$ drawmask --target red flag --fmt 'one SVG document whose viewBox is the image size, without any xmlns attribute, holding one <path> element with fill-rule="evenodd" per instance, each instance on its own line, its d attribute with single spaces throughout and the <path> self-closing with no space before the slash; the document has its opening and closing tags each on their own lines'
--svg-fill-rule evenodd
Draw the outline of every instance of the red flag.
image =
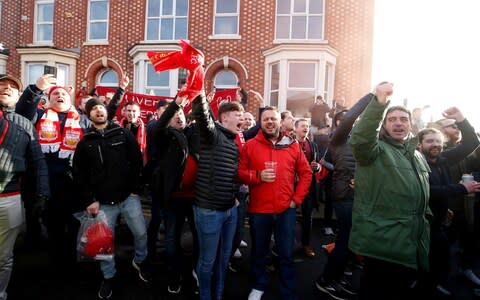
<svg viewBox="0 0 480 300">
<path fill-rule="evenodd" d="M 95 89 L 97 95 L 100 96 L 104 96 L 108 93 L 114 93 L 116 92 L 116 88 L 103 86 L 96 86 Z"/>
<path fill-rule="evenodd" d="M 182 90 L 179 94 L 181 96 L 186 95 L 189 100 L 193 100 L 200 92 L 203 88 L 204 76 L 203 66 L 204 62 L 204 54 L 199 50 L 193 47 L 187 42 L 181 39 L 179 43 L 182 51 L 168 52 L 147 52 L 147 54 L 154 67 L 155 71 L 159 72 L 177 68 L 184 68 L 188 70 L 187 82 Z"/>
<path fill-rule="evenodd" d="M 215 92 L 213 99 L 210 103 L 210 106 L 214 115 L 215 119 L 218 119 L 218 110 L 220 106 L 223 102 L 229 102 L 236 101 L 236 95 L 238 88 L 233 88 L 235 89 L 227 89 Z"/>
<path fill-rule="evenodd" d="M 180 66 L 179 64 L 181 52 L 177 51 L 173 51 L 175 52 L 147 52 L 147 56 L 148 56 L 155 70 L 155 71 L 159 72 L 167 70 L 179 68 Z"/>
</svg>

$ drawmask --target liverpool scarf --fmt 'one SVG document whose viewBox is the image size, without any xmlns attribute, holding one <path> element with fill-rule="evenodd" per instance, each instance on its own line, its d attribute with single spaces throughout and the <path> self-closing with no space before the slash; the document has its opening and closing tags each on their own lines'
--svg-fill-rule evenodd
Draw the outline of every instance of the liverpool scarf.
<svg viewBox="0 0 480 300">
<path fill-rule="evenodd" d="M 57 112 L 51 109 L 46 110 L 36 126 L 37 133 L 39 137 L 39 141 L 43 153 L 50 153 L 59 152 L 59 158 L 71 158 L 75 150 L 78 143 L 83 136 L 83 131 L 79 124 L 80 116 L 74 107 L 72 105 L 69 111 L 68 110 L 63 131 L 60 130 L 61 126 Z"/>
</svg>

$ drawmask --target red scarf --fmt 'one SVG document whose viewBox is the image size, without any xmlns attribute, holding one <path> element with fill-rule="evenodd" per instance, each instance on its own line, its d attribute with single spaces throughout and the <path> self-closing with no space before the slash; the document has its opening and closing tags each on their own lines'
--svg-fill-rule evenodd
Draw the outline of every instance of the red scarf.
<svg viewBox="0 0 480 300">
<path fill-rule="evenodd" d="M 136 136 L 137 142 L 139 146 L 142 153 L 144 164 L 147 160 L 146 145 L 146 131 L 144 123 L 140 117 L 137 120 L 136 124 L 138 128 Z M 124 128 L 127 126 L 128 122 L 126 118 L 124 118 L 120 121 L 120 125 Z"/>
<path fill-rule="evenodd" d="M 83 131 L 79 124 L 80 116 L 74 107 L 72 105 L 69 111 L 68 110 L 63 131 L 62 133 L 60 129 L 60 123 L 57 112 L 52 109 L 47 109 L 37 124 L 36 128 L 43 154 L 44 153 L 50 153 L 59 152 L 59 158 L 71 158 L 75 150 L 78 143 L 83 138 Z"/>
</svg>

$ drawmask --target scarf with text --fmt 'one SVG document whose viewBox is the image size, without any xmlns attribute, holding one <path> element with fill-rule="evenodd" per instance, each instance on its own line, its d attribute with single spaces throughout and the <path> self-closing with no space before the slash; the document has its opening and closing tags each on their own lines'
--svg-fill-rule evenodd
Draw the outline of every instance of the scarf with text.
<svg viewBox="0 0 480 300">
<path fill-rule="evenodd" d="M 52 109 L 47 109 L 37 124 L 36 128 L 43 154 L 44 153 L 50 153 L 59 152 L 59 158 L 71 158 L 75 150 L 78 143 L 83 138 L 83 131 L 80 125 L 80 116 L 74 107 L 72 105 L 67 114 L 64 128 L 62 133 L 58 113 Z"/>
<path fill-rule="evenodd" d="M 143 120 L 139 117 L 137 120 L 136 124 L 135 124 L 138 128 L 136 135 L 136 139 L 142 153 L 142 155 L 144 163 L 146 162 L 146 154 L 147 156 L 146 149 L 146 129 Z M 120 122 L 120 125 L 124 128 L 131 130 L 132 123 L 129 123 L 127 119 L 126 118 L 122 118 Z"/>
</svg>

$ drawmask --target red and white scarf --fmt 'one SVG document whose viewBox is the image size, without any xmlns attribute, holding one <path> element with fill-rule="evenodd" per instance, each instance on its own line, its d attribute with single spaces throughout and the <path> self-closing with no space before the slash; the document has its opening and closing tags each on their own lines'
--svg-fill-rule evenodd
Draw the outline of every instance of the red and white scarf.
<svg viewBox="0 0 480 300">
<path fill-rule="evenodd" d="M 43 154 L 44 153 L 50 153 L 59 152 L 59 158 L 71 158 L 75 150 L 78 143 L 83 136 L 83 131 L 80 125 L 80 116 L 73 105 L 67 113 L 63 133 L 60 129 L 60 123 L 58 113 L 52 109 L 47 109 L 37 124 L 36 128 Z"/>
<path fill-rule="evenodd" d="M 136 124 L 138 128 L 136 136 L 137 142 L 140 148 L 143 158 L 145 164 L 146 161 L 146 131 L 144 123 L 142 119 L 138 117 Z M 127 128 L 130 130 L 130 128 L 128 128 L 128 120 L 124 118 L 120 121 L 120 125 L 124 128 Z"/>
</svg>

